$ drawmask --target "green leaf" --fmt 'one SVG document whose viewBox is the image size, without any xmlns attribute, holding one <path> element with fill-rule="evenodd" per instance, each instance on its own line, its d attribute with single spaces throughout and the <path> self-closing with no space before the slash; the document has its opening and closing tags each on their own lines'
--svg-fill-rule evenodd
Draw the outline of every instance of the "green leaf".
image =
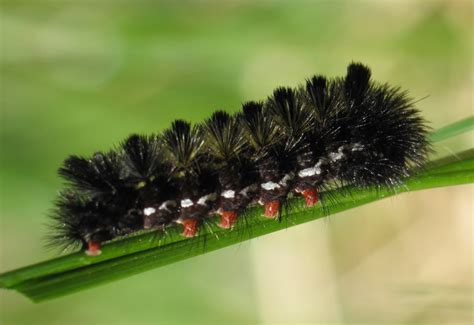
<svg viewBox="0 0 474 325">
<path fill-rule="evenodd" d="M 403 192 L 446 186 L 472 183 L 474 179 L 474 150 L 470 150 L 458 155 L 433 162 L 423 171 L 405 181 L 405 186 L 398 188 L 396 193 L 385 188 L 358 189 L 354 188 L 340 188 L 323 194 L 330 198 L 324 208 L 320 205 L 307 209 L 301 199 L 291 199 L 288 213 L 279 222 L 261 217 L 261 207 L 254 207 L 247 209 L 246 214 L 232 230 L 223 230 L 210 224 L 197 238 L 185 239 L 174 233 L 165 235 L 155 232 L 143 233 L 112 242 L 104 246 L 102 256 L 90 257 L 81 252 L 75 253 L 5 273 L 0 275 L 0 287 L 19 291 L 36 302 L 58 297 L 126 277 L 212 251 L 250 239 L 356 207 Z M 467 130 L 464 123 L 456 123 L 460 129 Z M 450 128 L 451 136 L 458 134 Z"/>
</svg>

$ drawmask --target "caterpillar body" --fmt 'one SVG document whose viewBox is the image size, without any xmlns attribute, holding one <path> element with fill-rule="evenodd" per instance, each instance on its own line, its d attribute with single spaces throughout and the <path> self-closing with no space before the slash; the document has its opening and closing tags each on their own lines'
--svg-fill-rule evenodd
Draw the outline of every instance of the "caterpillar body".
<svg viewBox="0 0 474 325">
<path fill-rule="evenodd" d="M 312 206 L 322 199 L 320 193 L 328 187 L 350 185 L 358 187 L 379 186 L 398 187 L 414 168 L 424 165 L 429 148 L 426 123 L 406 93 L 398 88 L 372 81 L 369 68 L 359 63 L 348 65 L 346 77 L 329 79 L 323 76 L 314 76 L 296 88 L 279 87 L 265 101 L 244 103 L 241 112 L 232 115 L 219 110 L 202 123 L 194 125 L 178 119 L 165 131 L 152 135 L 131 135 L 116 148 L 108 152 L 99 152 L 89 157 L 69 156 L 58 172 L 67 181 L 66 188 L 61 191 L 57 200 L 54 218 L 53 242 L 67 247 L 80 244 L 90 256 L 100 254 L 101 243 L 145 229 L 164 229 L 168 227 L 182 227 L 182 236 L 194 237 L 204 222 L 216 215 L 220 217 L 219 227 L 231 229 L 248 205 L 260 203 L 263 207 L 263 215 L 269 218 L 278 218 L 289 195 L 303 195 L 307 206 Z"/>
</svg>

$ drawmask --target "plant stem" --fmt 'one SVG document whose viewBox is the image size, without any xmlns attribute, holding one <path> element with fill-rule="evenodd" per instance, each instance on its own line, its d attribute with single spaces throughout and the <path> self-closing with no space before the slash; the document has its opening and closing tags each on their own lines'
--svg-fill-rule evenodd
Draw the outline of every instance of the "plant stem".
<svg viewBox="0 0 474 325">
<path fill-rule="evenodd" d="M 20 291 L 35 301 L 47 300 L 129 276 L 205 253 L 253 238 L 319 218 L 342 211 L 353 208 L 396 194 L 384 188 L 358 189 L 336 189 L 327 193 L 332 199 L 327 205 L 325 210 L 319 205 L 312 208 L 305 208 L 300 200 L 292 200 L 288 215 L 280 222 L 260 217 L 260 208 L 250 208 L 246 218 L 231 231 L 214 228 L 193 239 L 173 239 L 168 243 L 158 241 L 156 233 L 147 233 L 109 244 L 104 247 L 104 256 L 92 259 L 81 252 L 0 275 L 2 286 Z M 464 154 L 464 160 L 451 162 L 446 161 L 407 180 L 404 187 L 398 189 L 399 192 L 413 191 L 431 188 L 471 183 L 474 181 L 474 155 L 472 150 L 470 155 Z"/>
<path fill-rule="evenodd" d="M 441 141 L 472 130 L 474 129 L 474 115 L 469 117 L 461 120 L 441 128 L 431 133 L 430 140 L 434 142 Z"/>
<path fill-rule="evenodd" d="M 261 217 L 261 208 L 255 207 L 247 209 L 245 215 L 232 230 L 223 230 L 211 224 L 196 238 L 186 239 L 176 234 L 176 230 L 172 229 L 166 235 L 158 232 L 144 232 L 103 245 L 101 256 L 90 257 L 82 252 L 78 252 L 8 272 L 0 274 L 0 287 L 17 290 L 35 301 L 51 299 L 122 278 L 238 243 L 243 241 L 359 206 L 393 195 L 398 194 L 385 188 L 360 189 L 347 187 L 323 193 L 328 199 L 323 209 L 320 204 L 307 209 L 300 199 L 291 199 L 289 211 L 279 222 Z M 474 149 L 456 155 L 432 162 L 421 172 L 417 175 L 405 180 L 404 187 L 397 188 L 398 193 L 438 187 L 474 183 Z M 474 116 L 440 129 L 431 134 L 432 141 L 440 141 L 467 131 L 474 129 Z"/>
</svg>

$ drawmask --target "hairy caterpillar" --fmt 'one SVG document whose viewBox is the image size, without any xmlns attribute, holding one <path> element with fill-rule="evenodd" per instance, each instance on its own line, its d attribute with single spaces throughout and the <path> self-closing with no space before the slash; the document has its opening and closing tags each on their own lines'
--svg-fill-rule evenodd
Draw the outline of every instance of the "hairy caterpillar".
<svg viewBox="0 0 474 325">
<path fill-rule="evenodd" d="M 274 218 L 279 216 L 287 198 L 292 193 L 302 195 L 309 207 L 321 200 L 319 193 L 328 187 L 351 184 L 358 187 L 383 186 L 394 188 L 400 185 L 413 168 L 423 166 L 429 149 L 426 124 L 403 90 L 371 81 L 370 68 L 358 63 L 348 65 L 346 77 L 329 79 L 322 76 L 314 76 L 297 88 L 278 87 L 264 102 L 246 102 L 239 113 L 232 115 L 219 110 L 202 123 L 194 125 L 182 120 L 175 120 L 170 127 L 161 133 L 148 136 L 132 135 L 115 149 L 105 153 L 99 152 L 88 158 L 72 156 L 66 159 L 58 174 L 68 181 L 66 188 L 59 193 L 54 216 L 53 242 L 69 247 L 80 243 L 89 255 L 99 255 L 102 242 L 145 229 L 163 229 L 171 226 L 182 227 L 182 234 L 187 237 L 194 237 L 205 220 L 214 215 L 220 215 L 220 228 L 231 228 L 248 205 L 258 203 L 263 205 L 265 217 Z"/>
</svg>

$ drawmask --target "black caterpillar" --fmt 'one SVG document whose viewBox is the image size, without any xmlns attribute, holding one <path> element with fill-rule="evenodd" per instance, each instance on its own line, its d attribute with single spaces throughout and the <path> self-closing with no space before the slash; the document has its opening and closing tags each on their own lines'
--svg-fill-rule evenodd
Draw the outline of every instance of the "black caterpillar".
<svg viewBox="0 0 474 325">
<path fill-rule="evenodd" d="M 60 192 L 54 215 L 55 225 L 53 240 L 67 247 L 81 243 L 89 255 L 98 255 L 103 242 L 145 229 L 160 229 L 180 223 L 185 237 L 195 236 L 203 222 L 213 215 L 220 215 L 220 228 L 231 228 L 246 207 L 257 202 L 264 206 L 264 215 L 270 218 L 279 216 L 289 194 L 300 193 L 310 207 L 318 202 L 318 193 L 330 186 L 353 185 L 359 187 L 377 186 L 398 187 L 412 169 L 423 165 L 429 150 L 426 124 L 404 91 L 387 85 L 372 82 L 370 68 L 358 63 L 348 65 L 346 77 L 330 79 L 322 76 L 314 76 L 296 89 L 283 87 L 277 89 L 263 102 L 247 102 L 240 113 L 232 115 L 219 110 L 203 123 L 193 125 L 182 120 L 175 120 L 168 130 L 151 136 L 131 135 L 115 149 L 105 153 L 99 152 L 88 158 L 69 156 L 58 173 L 69 182 L 67 188 Z"/>
</svg>

